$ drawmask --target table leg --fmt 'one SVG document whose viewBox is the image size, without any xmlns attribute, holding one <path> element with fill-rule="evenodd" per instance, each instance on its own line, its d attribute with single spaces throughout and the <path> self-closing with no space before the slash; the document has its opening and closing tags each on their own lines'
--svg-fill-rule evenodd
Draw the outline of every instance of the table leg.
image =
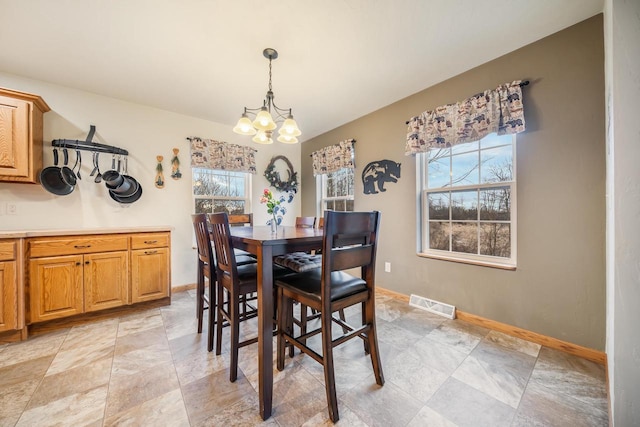
<svg viewBox="0 0 640 427">
<path fill-rule="evenodd" d="M 260 411 L 263 421 L 271 417 L 272 409 L 273 375 L 273 311 L 274 306 L 273 295 L 273 281 L 272 248 L 269 246 L 259 246 L 257 257 L 258 263 L 258 299 L 259 303 L 258 312 L 258 328 L 259 364 L 259 389 Z"/>
</svg>

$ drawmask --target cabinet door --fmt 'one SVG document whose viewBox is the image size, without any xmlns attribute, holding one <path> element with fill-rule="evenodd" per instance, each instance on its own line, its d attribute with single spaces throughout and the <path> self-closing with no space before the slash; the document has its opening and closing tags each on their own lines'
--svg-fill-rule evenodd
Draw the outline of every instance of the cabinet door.
<svg viewBox="0 0 640 427">
<path fill-rule="evenodd" d="M 131 251 L 131 273 L 132 303 L 158 299 L 169 296 L 169 279 L 170 275 L 169 254 L 168 248 L 158 248 L 156 249 L 143 249 Z"/>
<path fill-rule="evenodd" d="M 85 311 L 87 312 L 105 309 L 125 305 L 128 303 L 128 251 L 90 254 L 84 256 L 84 297 Z"/>
<path fill-rule="evenodd" d="M 30 304 L 30 322 L 37 322 L 75 315 L 83 312 L 83 259 L 81 255 L 65 256 L 34 259 L 30 260 L 30 286 L 29 290 Z"/>
<path fill-rule="evenodd" d="M 23 179 L 29 176 L 29 149 L 30 145 L 29 136 L 29 115 L 30 103 L 25 101 L 4 96 L 0 96 L 0 175 L 9 179 Z"/>
<path fill-rule="evenodd" d="M 0 262 L 0 332 L 17 329 L 18 324 L 17 313 L 17 286 L 16 265 L 15 261 Z"/>
</svg>

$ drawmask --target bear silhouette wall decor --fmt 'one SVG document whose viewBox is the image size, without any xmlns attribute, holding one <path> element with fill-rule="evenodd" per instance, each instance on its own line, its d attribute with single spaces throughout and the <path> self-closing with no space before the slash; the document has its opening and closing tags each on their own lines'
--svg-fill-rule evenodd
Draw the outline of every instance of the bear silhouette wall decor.
<svg viewBox="0 0 640 427">
<path fill-rule="evenodd" d="M 389 182 L 396 183 L 401 175 L 401 164 L 394 161 L 385 159 L 385 160 L 374 161 L 367 164 L 362 173 L 362 179 L 364 190 L 364 194 L 376 194 L 379 192 L 385 192 L 384 183 Z"/>
</svg>

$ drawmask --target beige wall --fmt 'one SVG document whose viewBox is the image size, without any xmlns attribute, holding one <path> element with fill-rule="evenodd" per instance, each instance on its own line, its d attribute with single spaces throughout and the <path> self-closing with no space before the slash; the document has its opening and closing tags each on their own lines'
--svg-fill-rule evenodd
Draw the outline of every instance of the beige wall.
<svg viewBox="0 0 640 427">
<path fill-rule="evenodd" d="M 640 426 L 640 408 L 638 396 L 640 396 L 640 336 L 637 326 L 640 322 L 640 311 L 637 307 L 640 296 L 640 271 L 638 263 L 640 259 L 639 221 L 640 215 L 640 192 L 638 186 L 640 179 L 640 125 L 637 102 L 640 95 L 640 52 L 638 48 L 640 37 L 640 3 L 621 0 L 606 0 L 605 5 L 605 34 L 607 102 L 607 200 L 607 345 L 608 377 L 610 388 L 610 416 L 615 426 Z"/>
<path fill-rule="evenodd" d="M 381 234 L 377 271 L 377 285 L 406 294 L 417 294 L 455 305 L 460 310 L 602 351 L 605 341 L 605 150 L 604 63 L 602 14 L 448 80 L 308 141 L 302 145 L 301 159 L 303 192 L 302 211 L 304 215 L 316 214 L 310 152 L 348 138 L 356 138 L 356 210 L 382 210 Z M 416 170 L 414 158 L 404 156 L 405 120 L 423 111 L 466 98 L 479 92 L 516 79 L 528 79 L 532 83 L 523 89 L 527 130 L 517 136 L 517 191 L 518 263 L 516 272 L 423 258 L 416 256 Z M 381 158 L 402 162 L 402 176 L 398 184 L 388 184 L 386 193 L 364 196 L 360 174 L 367 163 Z M 384 262 L 391 262 L 392 273 L 384 273 Z"/>
<path fill-rule="evenodd" d="M 277 143 L 269 146 L 257 146 L 249 138 L 234 134 L 231 126 L 178 114 L 4 73 L 0 73 L 0 86 L 41 95 L 52 109 L 44 115 L 44 166 L 52 165 L 51 139 L 85 139 L 90 125 L 95 124 L 97 129 L 94 141 L 120 147 L 129 151 L 129 173 L 141 183 L 144 191 L 140 200 L 130 205 L 120 205 L 111 199 L 104 184 L 99 185 L 88 179 L 91 171 L 91 157 L 87 151 L 83 156 L 82 179 L 70 195 L 56 196 L 46 191 L 39 185 L 0 182 L 0 204 L 12 203 L 17 205 L 18 215 L 4 215 L 5 210 L 0 209 L 0 230 L 92 228 L 125 226 L 162 225 L 172 226 L 172 286 L 196 283 L 196 262 L 191 215 L 193 208 L 189 146 L 186 137 L 195 136 L 254 146 L 258 150 L 256 157 L 257 174 L 253 176 L 252 197 L 255 224 L 264 224 L 268 217 L 264 206 L 257 203 L 261 192 L 269 184 L 262 175 L 272 156 L 282 153 L 291 160 L 295 170 L 299 170 L 300 146 Z M 170 157 L 174 147 L 179 148 L 183 177 L 179 180 L 170 179 Z M 154 187 L 156 155 L 164 155 L 165 187 L 160 189 Z M 300 197 L 296 196 L 285 217 L 285 222 L 292 226 L 300 210 Z M 100 157 L 103 170 L 110 166 L 108 156 Z"/>
</svg>

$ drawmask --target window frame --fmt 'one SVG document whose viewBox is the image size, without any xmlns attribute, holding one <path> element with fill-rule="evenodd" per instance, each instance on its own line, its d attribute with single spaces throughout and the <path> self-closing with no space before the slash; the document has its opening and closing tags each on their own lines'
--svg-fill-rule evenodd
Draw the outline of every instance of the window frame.
<svg viewBox="0 0 640 427">
<path fill-rule="evenodd" d="M 420 153 L 416 155 L 417 221 L 417 237 L 416 250 L 418 256 L 510 270 L 515 270 L 517 265 L 517 207 L 516 135 L 511 135 L 512 158 L 512 180 L 504 181 L 453 186 L 449 185 L 436 188 L 428 188 L 428 164 L 429 152 Z M 445 250 L 428 248 L 430 241 L 428 222 L 430 222 L 428 204 L 428 197 L 431 193 L 467 191 L 510 187 L 510 221 L 486 220 L 481 219 L 480 199 L 478 199 L 477 219 L 467 221 L 477 224 L 478 238 L 478 253 L 466 253 L 453 251 L 453 233 L 449 231 L 449 249 Z M 480 240 L 481 223 L 510 223 L 510 258 L 489 255 L 479 254 L 481 246 Z M 450 224 L 467 222 L 463 220 L 453 220 L 451 214 L 452 202 L 449 198 L 449 219 L 445 221 Z M 478 167 L 482 168 L 481 157 L 482 147 L 480 143 L 477 149 L 470 151 L 478 153 Z M 452 152 L 446 155 L 449 160 L 449 173 L 452 174 Z M 504 144 L 490 148 L 495 148 L 509 145 Z"/>
<path fill-rule="evenodd" d="M 251 194 L 252 196 L 252 173 L 237 171 L 232 171 L 202 167 L 193 167 L 192 174 L 192 211 L 195 213 L 196 204 L 197 200 L 211 200 L 212 204 L 212 207 L 215 207 L 215 200 L 244 201 L 244 213 L 252 213 Z M 196 195 L 194 190 L 195 186 L 194 171 L 196 169 L 208 170 L 220 175 L 227 175 L 228 178 L 230 174 L 244 174 L 244 196 L 212 196 Z"/>
<path fill-rule="evenodd" d="M 355 168 L 343 168 L 334 172 L 333 172 L 316 176 L 316 211 L 318 217 L 324 217 L 324 215 L 326 202 L 337 201 L 352 201 L 354 206 L 355 202 Z M 341 173 L 346 173 L 344 172 L 352 174 L 350 193 L 352 193 L 345 196 L 327 196 L 327 182 L 330 175 Z"/>
</svg>

